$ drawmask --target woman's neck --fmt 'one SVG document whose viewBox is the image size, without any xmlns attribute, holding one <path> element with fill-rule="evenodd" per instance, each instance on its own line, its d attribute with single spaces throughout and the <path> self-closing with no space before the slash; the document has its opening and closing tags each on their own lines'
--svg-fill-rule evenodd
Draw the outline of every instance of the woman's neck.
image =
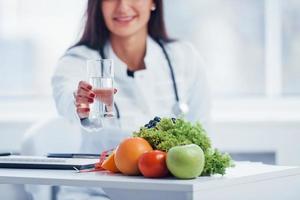
<svg viewBox="0 0 300 200">
<path fill-rule="evenodd" d="M 128 68 L 128 70 L 132 71 L 136 71 L 145 68 L 144 59 L 144 58 L 146 51 L 146 46 L 147 34 L 139 34 L 137 37 L 137 35 L 130 37 L 122 37 L 111 35 L 110 39 L 112 48 L 115 53 L 121 60 L 127 64 Z"/>
</svg>

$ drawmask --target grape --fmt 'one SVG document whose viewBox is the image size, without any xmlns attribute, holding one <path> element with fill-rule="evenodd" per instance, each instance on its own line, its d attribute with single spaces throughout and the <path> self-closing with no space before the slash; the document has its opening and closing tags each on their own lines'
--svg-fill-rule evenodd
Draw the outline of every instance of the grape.
<svg viewBox="0 0 300 200">
<path fill-rule="evenodd" d="M 175 125 L 176 121 L 176 118 L 171 118 L 172 121 Z"/>
<path fill-rule="evenodd" d="M 154 121 L 159 122 L 160 122 L 161 118 L 156 116 L 154 119 Z"/>
</svg>

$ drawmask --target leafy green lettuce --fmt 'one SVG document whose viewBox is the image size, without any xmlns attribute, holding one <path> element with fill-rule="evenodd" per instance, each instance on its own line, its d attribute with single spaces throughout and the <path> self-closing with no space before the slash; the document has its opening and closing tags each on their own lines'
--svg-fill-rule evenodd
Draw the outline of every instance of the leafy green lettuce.
<svg viewBox="0 0 300 200">
<path fill-rule="evenodd" d="M 182 119 L 177 119 L 173 122 L 170 118 L 164 118 L 152 128 L 143 127 L 138 131 L 132 134 L 137 137 L 141 137 L 147 140 L 151 145 L 155 149 L 167 152 L 171 148 L 175 146 L 190 144 L 196 144 L 200 146 L 204 152 L 205 156 L 205 166 L 203 171 L 201 175 L 206 176 L 214 174 L 220 174 L 224 175 L 227 168 L 233 166 L 233 162 L 231 158 L 228 154 L 223 154 L 218 150 L 212 148 L 211 142 L 205 131 L 199 123 L 194 125 Z"/>
</svg>

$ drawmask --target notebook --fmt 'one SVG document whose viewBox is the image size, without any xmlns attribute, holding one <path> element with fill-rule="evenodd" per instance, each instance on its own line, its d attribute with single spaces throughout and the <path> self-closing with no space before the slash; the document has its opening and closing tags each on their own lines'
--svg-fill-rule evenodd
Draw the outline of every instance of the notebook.
<svg viewBox="0 0 300 200">
<path fill-rule="evenodd" d="M 0 168 L 12 168 L 33 169 L 51 169 L 70 170 L 70 169 L 74 170 L 75 168 L 79 170 L 93 168 L 95 164 L 99 161 L 99 159 L 93 158 L 51 158 L 40 156 L 29 156 L 15 155 L 11 155 L 9 156 L 1 156 L 0 159 Z"/>
</svg>

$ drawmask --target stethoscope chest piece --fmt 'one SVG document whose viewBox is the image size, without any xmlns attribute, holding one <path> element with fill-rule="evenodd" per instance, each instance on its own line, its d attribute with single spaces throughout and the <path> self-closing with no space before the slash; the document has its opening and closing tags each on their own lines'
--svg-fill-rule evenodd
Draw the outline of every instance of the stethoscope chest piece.
<svg viewBox="0 0 300 200">
<path fill-rule="evenodd" d="M 187 104 L 183 102 L 176 102 L 173 107 L 172 109 L 174 114 L 177 116 L 175 117 L 182 117 L 184 116 L 189 112 L 189 108 Z"/>
</svg>

